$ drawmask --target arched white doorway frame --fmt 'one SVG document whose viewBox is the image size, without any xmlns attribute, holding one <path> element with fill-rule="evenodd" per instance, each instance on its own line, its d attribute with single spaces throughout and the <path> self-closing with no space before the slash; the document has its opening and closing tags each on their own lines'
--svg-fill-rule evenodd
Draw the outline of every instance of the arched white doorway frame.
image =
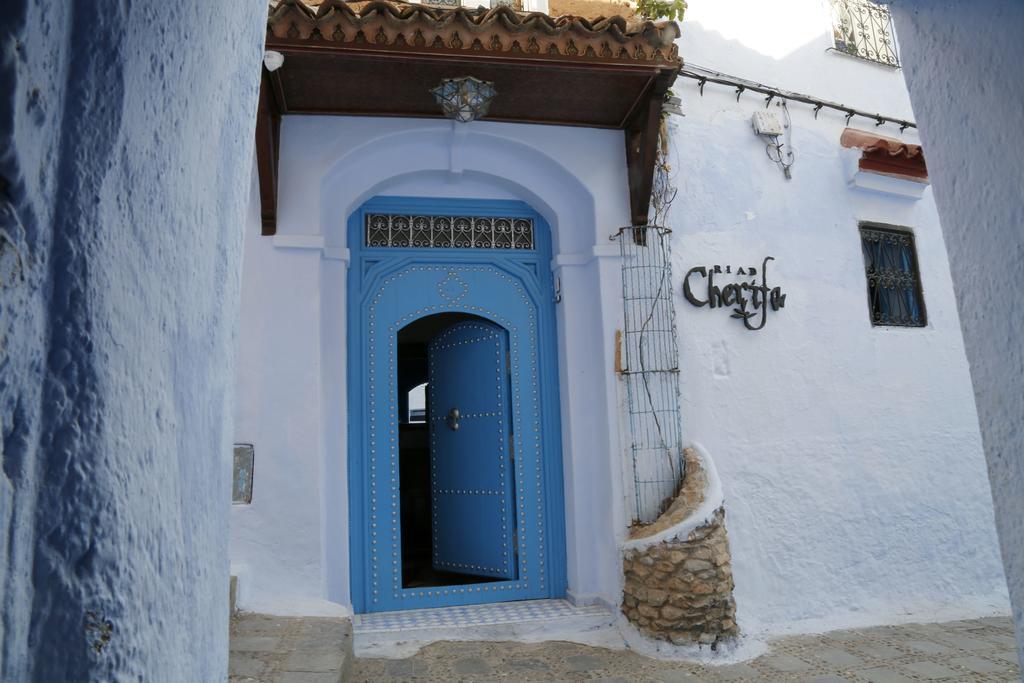
<svg viewBox="0 0 1024 683">
<path fill-rule="evenodd" d="M 321 347 L 322 425 L 321 500 L 324 591 L 329 600 L 349 605 L 346 422 L 346 400 L 345 324 L 347 248 L 345 227 L 349 214 L 371 197 L 396 193 L 459 198 L 510 198 L 526 202 L 543 215 L 552 229 L 553 267 L 565 297 L 556 308 L 564 475 L 568 589 L 580 601 L 617 600 L 621 572 L 618 545 L 625 527 L 619 447 L 617 392 L 613 370 L 613 338 L 621 313 L 617 251 L 607 237 L 627 214 L 624 163 L 617 169 L 596 169 L 596 178 L 581 178 L 543 151 L 517 138 L 522 126 L 482 123 L 454 126 L 448 122 L 415 122 L 415 126 L 367 139 L 354 148 L 342 138 L 323 152 L 325 164 L 316 199 L 320 234 L 325 257 L 321 270 Z M 283 199 L 282 242 L 289 239 L 288 206 Z M 609 199 L 607 186 L 620 188 L 619 197 Z"/>
</svg>

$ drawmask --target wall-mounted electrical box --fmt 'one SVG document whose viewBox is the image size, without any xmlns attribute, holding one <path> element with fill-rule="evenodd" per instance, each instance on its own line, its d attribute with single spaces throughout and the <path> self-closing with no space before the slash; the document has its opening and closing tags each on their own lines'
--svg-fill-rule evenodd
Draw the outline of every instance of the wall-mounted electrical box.
<svg viewBox="0 0 1024 683">
<path fill-rule="evenodd" d="M 784 132 L 782 124 L 779 118 L 774 112 L 766 111 L 756 111 L 752 117 L 752 125 L 756 134 L 766 136 L 782 136 Z"/>
</svg>

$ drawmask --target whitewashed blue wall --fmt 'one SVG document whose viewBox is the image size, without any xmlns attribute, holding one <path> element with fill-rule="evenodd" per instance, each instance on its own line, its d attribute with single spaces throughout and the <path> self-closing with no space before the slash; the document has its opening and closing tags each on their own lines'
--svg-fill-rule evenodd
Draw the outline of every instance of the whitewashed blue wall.
<svg viewBox="0 0 1024 683">
<path fill-rule="evenodd" d="M 929 153 L 936 196 L 946 240 L 975 393 L 995 505 L 996 520 L 1017 630 L 1018 650 L 1024 655 L 1024 492 L 1024 469 L 1021 456 L 1024 421 L 1024 349 L 1021 339 L 1024 310 L 1017 288 L 1024 275 L 1024 205 L 1021 200 L 1024 166 L 1020 152 L 1024 144 L 1024 90 L 1019 69 L 1024 52 L 1018 34 L 1024 23 L 1024 6 L 1016 2 L 990 0 L 966 5 L 954 2 L 920 2 L 911 0 L 892 6 L 903 41 L 908 87 Z"/>
<path fill-rule="evenodd" d="M 3 614 L 0 678 L 6 681 L 150 680 L 171 682 L 224 680 L 227 670 L 229 426 L 242 233 L 249 180 L 265 3 L 110 3 L 9 1 L 0 14 L 0 238 L 0 462 L 0 603 Z"/>
</svg>

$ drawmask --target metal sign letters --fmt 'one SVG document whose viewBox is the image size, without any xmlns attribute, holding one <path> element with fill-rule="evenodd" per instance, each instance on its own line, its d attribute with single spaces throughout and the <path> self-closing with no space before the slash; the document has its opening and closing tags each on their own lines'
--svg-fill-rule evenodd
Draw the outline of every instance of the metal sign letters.
<svg viewBox="0 0 1024 683">
<path fill-rule="evenodd" d="M 775 258 L 767 255 L 763 261 L 760 271 L 760 285 L 758 281 L 758 269 L 754 267 L 740 267 L 733 272 L 732 266 L 725 266 L 724 270 L 720 265 L 694 267 L 687 272 L 683 281 L 683 294 L 687 301 L 697 307 L 709 306 L 711 308 L 733 308 L 731 317 L 742 319 L 744 326 L 749 330 L 755 331 L 763 328 L 767 319 L 768 310 L 777 311 L 784 307 L 786 298 L 780 287 L 768 286 L 766 269 L 768 262 Z M 732 275 L 742 280 L 721 285 L 715 283 L 715 276 Z M 701 299 L 694 292 L 695 287 L 703 294 L 706 288 L 706 298 Z M 707 282 L 701 283 L 701 278 Z"/>
</svg>

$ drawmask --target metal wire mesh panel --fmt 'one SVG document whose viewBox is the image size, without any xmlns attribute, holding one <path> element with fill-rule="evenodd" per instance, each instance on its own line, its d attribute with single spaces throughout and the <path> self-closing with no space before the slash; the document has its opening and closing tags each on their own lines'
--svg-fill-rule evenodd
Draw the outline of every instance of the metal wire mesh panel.
<svg viewBox="0 0 1024 683">
<path fill-rule="evenodd" d="M 671 256 L 671 230 L 653 226 L 623 227 L 614 238 L 620 245 L 625 322 L 623 340 L 624 375 L 627 385 L 635 500 L 632 521 L 644 523 L 654 521 L 666 508 L 677 492 L 683 473 L 682 437 L 679 397 L 678 347 L 672 291 Z"/>
</svg>

